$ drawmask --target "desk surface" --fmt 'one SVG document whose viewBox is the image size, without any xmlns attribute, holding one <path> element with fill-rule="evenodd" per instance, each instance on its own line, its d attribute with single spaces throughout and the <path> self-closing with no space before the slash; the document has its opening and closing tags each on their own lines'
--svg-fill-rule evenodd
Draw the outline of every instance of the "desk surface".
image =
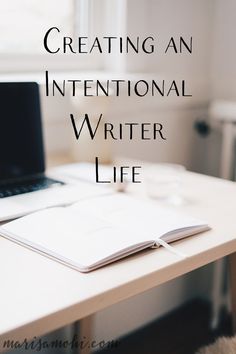
<svg viewBox="0 0 236 354">
<path fill-rule="evenodd" d="M 108 306 L 135 295 L 236 251 L 236 183 L 187 172 L 184 175 L 184 194 L 187 202 L 178 209 L 186 210 L 194 216 L 205 219 L 213 229 L 205 233 L 174 243 L 177 249 L 189 255 L 188 259 L 181 259 L 162 248 L 152 250 L 148 250 L 87 274 L 83 274 L 0 237 L 0 277 L 1 281 L 0 302 L 0 347 L 4 339 L 19 340 L 38 336 L 91 314 Z"/>
</svg>

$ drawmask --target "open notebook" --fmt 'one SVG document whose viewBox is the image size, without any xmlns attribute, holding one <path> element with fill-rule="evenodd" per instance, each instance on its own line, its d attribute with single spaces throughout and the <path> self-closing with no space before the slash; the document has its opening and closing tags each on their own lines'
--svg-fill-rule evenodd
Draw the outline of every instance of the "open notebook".
<svg viewBox="0 0 236 354">
<path fill-rule="evenodd" d="M 70 206 L 64 207 L 55 207 L 40 211 L 0 226 L 0 235 L 43 254 L 82 272 L 88 272 L 109 263 L 149 247 L 156 247 L 162 245 L 168 248 L 170 242 L 207 230 L 209 226 L 205 223 L 188 216 L 159 205 L 150 201 L 142 201 L 120 194 L 115 194 L 107 196 L 99 197 L 93 199 L 80 201 Z"/>
</svg>

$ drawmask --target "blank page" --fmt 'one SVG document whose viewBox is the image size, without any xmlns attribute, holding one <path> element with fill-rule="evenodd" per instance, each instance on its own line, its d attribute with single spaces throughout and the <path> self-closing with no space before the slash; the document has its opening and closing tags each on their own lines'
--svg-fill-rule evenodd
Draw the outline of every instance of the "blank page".
<svg viewBox="0 0 236 354">
<path fill-rule="evenodd" d="M 201 226 L 201 222 L 148 201 L 140 201 L 133 198 L 118 194 L 110 196 L 107 196 L 81 201 L 69 207 L 64 207 L 53 208 L 38 212 L 6 224 L 2 227 L 2 231 L 8 236 L 32 246 L 63 260 L 77 264 L 80 268 L 89 266 L 115 254 L 125 250 L 130 252 L 132 248 L 139 247 L 143 244 L 149 245 L 166 233 L 186 227 Z"/>
</svg>

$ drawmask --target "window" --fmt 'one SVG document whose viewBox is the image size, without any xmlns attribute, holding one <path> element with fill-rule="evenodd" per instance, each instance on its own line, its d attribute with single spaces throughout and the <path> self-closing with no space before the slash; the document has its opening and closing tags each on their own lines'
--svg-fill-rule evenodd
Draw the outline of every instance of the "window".
<svg viewBox="0 0 236 354">
<path fill-rule="evenodd" d="M 81 33 L 89 35 L 91 25 L 96 28 L 97 9 L 93 8 L 99 3 L 94 0 L 9 0 L 0 2 L 0 31 L 1 35 L 0 46 L 0 72 L 39 71 L 46 69 L 64 70 L 87 69 L 89 68 L 98 69 L 100 64 L 99 58 L 74 55 L 54 55 L 46 53 L 43 44 L 43 39 L 45 34 L 48 29 L 55 26 L 59 28 L 62 34 L 66 36 L 77 36 Z M 60 44 L 61 37 L 55 34 L 54 42 L 55 46 Z M 99 8 L 101 14 L 101 4 L 105 1 L 101 1 Z"/>
<path fill-rule="evenodd" d="M 0 7 L 0 31 L 3 35 L 0 42 L 0 54 L 43 54 L 43 43 L 42 34 L 46 32 L 46 30 L 52 26 L 58 26 L 65 33 L 71 36 L 73 32 L 74 20 L 73 16 L 74 8 L 74 4 L 73 0 L 11 0 L 7 1 L 2 1 Z"/>
</svg>

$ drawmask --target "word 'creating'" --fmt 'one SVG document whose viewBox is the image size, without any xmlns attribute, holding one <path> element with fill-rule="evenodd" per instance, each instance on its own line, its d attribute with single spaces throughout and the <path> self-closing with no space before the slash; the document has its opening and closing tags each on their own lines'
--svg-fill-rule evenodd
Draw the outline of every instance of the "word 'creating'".
<svg viewBox="0 0 236 354">
<path fill-rule="evenodd" d="M 110 36 L 97 37 L 91 38 L 84 36 L 71 37 L 61 35 L 60 29 L 56 27 L 52 27 L 45 33 L 44 40 L 44 47 L 47 52 L 51 54 L 63 53 L 64 54 L 89 54 L 93 53 L 100 54 L 123 54 L 136 53 L 155 54 L 157 47 L 157 39 L 152 36 L 148 36 L 143 38 L 139 36 L 132 38 L 128 36 L 124 37 Z M 192 36 L 186 40 L 181 36 L 178 38 L 170 37 L 164 47 L 164 53 L 171 51 L 175 53 L 181 53 L 185 52 L 192 53 Z M 60 45 L 55 45 L 55 41 L 60 43 Z"/>
</svg>

